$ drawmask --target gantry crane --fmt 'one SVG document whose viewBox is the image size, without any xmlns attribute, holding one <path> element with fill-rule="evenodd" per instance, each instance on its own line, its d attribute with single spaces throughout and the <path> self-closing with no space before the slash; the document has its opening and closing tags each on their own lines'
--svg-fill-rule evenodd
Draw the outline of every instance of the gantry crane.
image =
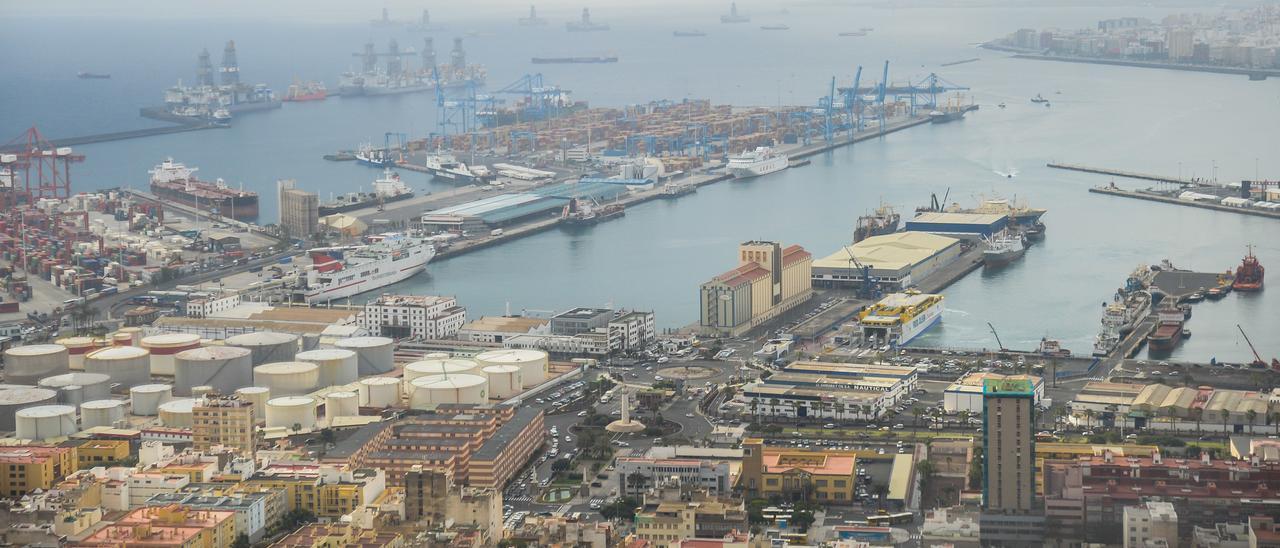
<svg viewBox="0 0 1280 548">
<path fill-rule="evenodd" d="M 71 196 L 70 164 L 84 161 L 84 156 L 73 152 L 70 147 L 58 147 L 47 141 L 33 125 L 19 136 L 0 147 L 0 182 L 1 190 L 7 191 L 13 199 L 4 205 L 9 208 L 16 203 L 20 194 L 28 204 L 43 198 L 65 199 Z"/>
</svg>

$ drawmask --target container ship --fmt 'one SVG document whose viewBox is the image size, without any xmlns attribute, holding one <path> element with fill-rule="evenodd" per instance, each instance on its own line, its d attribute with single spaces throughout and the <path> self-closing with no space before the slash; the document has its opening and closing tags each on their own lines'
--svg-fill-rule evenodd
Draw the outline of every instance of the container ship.
<svg viewBox="0 0 1280 548">
<path fill-rule="evenodd" d="M 858 218 L 852 243 L 857 243 L 870 237 L 875 236 L 889 234 L 897 231 L 901 217 L 891 206 L 882 205 L 875 210 L 873 215 L 862 216 Z"/>
<path fill-rule="evenodd" d="M 949 110 L 935 110 L 930 112 L 929 115 L 931 123 L 936 124 L 946 123 L 963 119 L 965 112 L 964 110 Z"/>
<path fill-rule="evenodd" d="M 365 207 L 399 201 L 414 197 L 412 189 L 403 183 L 398 174 L 389 169 L 384 169 L 383 176 L 373 182 L 373 192 L 367 193 L 361 192 L 347 193 L 330 202 L 319 205 L 319 214 L 323 216 L 349 211 Z"/>
<path fill-rule="evenodd" d="M 256 219 L 259 212 L 259 198 L 256 192 L 234 189 L 230 188 L 220 179 L 213 183 L 197 180 L 193 175 L 199 168 L 188 168 L 182 163 L 174 162 L 171 157 L 149 171 L 151 193 L 164 200 L 171 200 L 198 208 L 215 214 L 242 221 Z"/>
<path fill-rule="evenodd" d="M 754 177 L 772 173 L 786 169 L 789 165 L 787 156 L 777 152 L 769 147 L 758 147 L 753 150 L 744 151 L 742 154 L 730 157 L 727 168 L 730 174 L 739 179 Z"/>
<path fill-rule="evenodd" d="M 864 340 L 897 346 L 903 346 L 941 320 L 944 296 L 935 294 L 925 294 L 914 291 L 888 295 L 875 304 L 860 312 L 856 324 Z"/>
<path fill-rule="evenodd" d="M 614 63 L 618 62 L 618 56 L 590 56 L 588 57 L 535 57 L 530 60 L 534 64 L 585 64 L 608 63 Z"/>
<path fill-rule="evenodd" d="M 1176 347 L 1183 337 L 1183 328 L 1185 321 L 1185 312 L 1172 304 L 1170 300 L 1166 300 L 1166 304 L 1162 305 L 1157 312 L 1157 323 L 1155 328 L 1147 337 L 1147 342 L 1151 351 L 1160 352 L 1167 352 Z"/>
<path fill-rule="evenodd" d="M 1241 264 L 1236 270 L 1235 279 L 1232 284 L 1232 288 L 1238 291 L 1259 291 L 1263 289 L 1265 270 L 1254 255 L 1250 246 L 1247 254 L 1242 260 Z"/>
<path fill-rule="evenodd" d="M 325 303 L 381 288 L 407 279 L 425 270 L 427 264 L 436 254 L 435 248 L 425 239 L 398 233 L 390 233 L 369 238 L 367 245 L 343 247 L 319 248 L 308 250 L 314 265 L 306 272 L 303 296 L 307 304 Z"/>
<path fill-rule="evenodd" d="M 290 102 L 300 102 L 324 100 L 327 96 L 327 87 L 321 82 L 312 81 L 304 84 L 295 83 L 288 88 L 288 92 L 283 100 Z"/>
</svg>

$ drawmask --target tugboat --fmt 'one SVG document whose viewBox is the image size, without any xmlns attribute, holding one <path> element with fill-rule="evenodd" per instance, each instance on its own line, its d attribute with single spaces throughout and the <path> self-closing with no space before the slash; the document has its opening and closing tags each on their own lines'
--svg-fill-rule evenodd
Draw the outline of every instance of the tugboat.
<svg viewBox="0 0 1280 548">
<path fill-rule="evenodd" d="M 1252 252 L 1252 246 L 1249 246 L 1248 253 L 1242 260 L 1241 265 L 1237 268 L 1234 281 L 1232 285 L 1233 289 L 1240 291 L 1262 291 L 1265 273 L 1265 268 L 1258 261 Z"/>
</svg>

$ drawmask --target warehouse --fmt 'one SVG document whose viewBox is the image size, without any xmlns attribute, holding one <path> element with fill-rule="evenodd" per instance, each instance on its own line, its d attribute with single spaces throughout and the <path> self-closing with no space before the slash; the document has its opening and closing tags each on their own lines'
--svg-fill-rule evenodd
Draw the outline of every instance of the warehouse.
<svg viewBox="0 0 1280 548">
<path fill-rule="evenodd" d="M 506 193 L 428 212 L 421 218 L 425 229 L 430 230 L 466 229 L 473 230 L 509 225 L 535 216 L 544 215 L 560 210 L 571 200 L 577 198 L 600 201 L 613 200 L 628 192 L 628 185 L 599 182 L 568 182 L 520 193 Z"/>
<path fill-rule="evenodd" d="M 997 214 L 971 213 L 933 212 L 925 212 L 906 222 L 905 230 L 957 236 L 966 238 L 989 237 L 993 234 L 1003 231 L 1008 225 L 1009 221 L 1007 215 Z"/>
<path fill-rule="evenodd" d="M 743 387 L 741 400 L 752 414 L 792 417 L 811 417 L 844 419 L 860 419 L 877 418 L 887 410 L 897 405 L 914 391 L 917 380 L 916 368 L 816 362 L 796 362 L 766 379 Z"/>
<path fill-rule="evenodd" d="M 956 413 L 967 412 L 980 414 L 983 409 L 983 382 L 987 379 L 1002 379 L 1029 380 L 1033 385 L 1035 394 L 1034 403 L 1039 404 L 1044 396 L 1044 384 L 1042 378 L 1028 375 L 1004 375 L 987 372 L 974 372 L 966 375 L 951 384 L 944 392 L 944 410 L 948 413 Z"/>
<path fill-rule="evenodd" d="M 870 275 L 886 288 L 893 290 L 906 288 L 955 261 L 963 251 L 961 241 L 955 238 L 922 232 L 900 232 L 891 234 L 871 237 L 850 246 L 842 247 L 832 254 L 813 263 L 812 274 L 814 287 L 835 287 L 859 284 L 863 281 L 863 271 L 853 265 L 853 259 L 870 270 Z"/>
</svg>

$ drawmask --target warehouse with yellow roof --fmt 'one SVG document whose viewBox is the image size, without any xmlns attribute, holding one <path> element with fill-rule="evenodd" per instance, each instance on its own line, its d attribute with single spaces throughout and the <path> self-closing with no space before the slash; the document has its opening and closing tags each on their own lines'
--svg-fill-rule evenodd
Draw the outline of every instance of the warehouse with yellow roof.
<svg viewBox="0 0 1280 548">
<path fill-rule="evenodd" d="M 863 271 L 855 265 L 854 261 L 870 270 L 870 275 L 887 288 L 906 288 L 958 259 L 963 251 L 960 239 L 923 232 L 899 232 L 868 238 L 852 245 L 841 247 L 829 256 L 814 261 L 812 266 L 813 282 L 815 287 L 837 287 L 858 284 L 863 281 Z"/>
</svg>

